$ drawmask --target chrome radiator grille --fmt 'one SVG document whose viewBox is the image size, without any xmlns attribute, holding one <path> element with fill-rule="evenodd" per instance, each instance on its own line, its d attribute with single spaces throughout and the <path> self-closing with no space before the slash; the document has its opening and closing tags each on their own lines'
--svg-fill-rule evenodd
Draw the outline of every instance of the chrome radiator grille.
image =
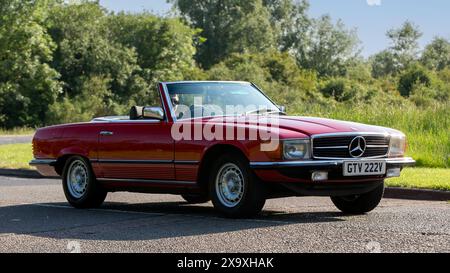
<svg viewBox="0 0 450 273">
<path fill-rule="evenodd" d="M 345 135 L 338 134 L 334 135 L 313 136 L 313 154 L 314 158 L 322 159 L 349 158 L 377 158 L 386 157 L 389 151 L 390 136 L 386 135 L 358 134 Z M 353 141 L 358 141 L 358 137 L 360 139 L 360 143 L 363 149 L 362 155 L 354 156 L 350 153 L 352 149 L 350 147 Z"/>
</svg>

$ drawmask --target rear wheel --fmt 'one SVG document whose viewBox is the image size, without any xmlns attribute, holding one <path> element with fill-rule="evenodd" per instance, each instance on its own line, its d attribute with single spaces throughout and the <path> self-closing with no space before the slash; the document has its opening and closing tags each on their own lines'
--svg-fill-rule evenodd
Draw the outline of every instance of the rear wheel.
<svg viewBox="0 0 450 273">
<path fill-rule="evenodd" d="M 237 218 L 252 217 L 261 212 L 266 200 L 266 194 L 265 187 L 251 171 L 246 160 L 240 156 L 232 154 L 227 154 L 220 157 L 216 162 L 213 167 L 210 178 L 210 195 L 215 208 L 226 216 L 232 218 Z"/>
<path fill-rule="evenodd" d="M 184 194 L 186 195 L 182 195 L 182 197 L 187 203 L 192 204 L 197 204 L 206 203 L 211 200 L 210 199 L 207 195 L 208 194 Z"/>
<path fill-rule="evenodd" d="M 74 156 L 67 160 L 63 173 L 63 188 L 67 200 L 74 208 L 92 208 L 99 207 L 104 201 L 107 195 L 107 191 L 101 187 L 97 181 L 90 165 L 86 159 L 78 156 Z"/>
<path fill-rule="evenodd" d="M 342 197 L 331 197 L 332 201 L 337 208 L 343 212 L 349 214 L 356 214 L 354 215 L 364 214 L 373 210 L 378 206 L 384 194 L 384 183 L 381 183 L 378 187 L 371 191 L 367 193 L 359 195 L 355 195 Z"/>
</svg>

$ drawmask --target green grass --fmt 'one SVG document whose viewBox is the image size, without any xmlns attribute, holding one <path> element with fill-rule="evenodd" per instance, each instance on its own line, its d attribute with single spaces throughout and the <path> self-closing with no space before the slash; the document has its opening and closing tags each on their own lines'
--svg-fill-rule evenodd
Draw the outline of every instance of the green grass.
<svg viewBox="0 0 450 273">
<path fill-rule="evenodd" d="M 407 168 L 403 170 L 401 177 L 397 178 L 387 179 L 387 185 L 391 187 L 403 187 L 408 188 L 429 189 L 450 191 L 450 169 L 444 169 L 422 168 Z"/>
<path fill-rule="evenodd" d="M 0 168 L 9 169 L 31 169 L 33 168 L 27 164 L 32 160 L 33 155 L 32 154 L 32 144 L 11 144 L 9 145 L 0 145 Z"/>
<path fill-rule="evenodd" d="M 6 129 L 0 128 L 0 136 L 4 136 L 21 135 L 32 135 L 34 134 L 36 130 L 35 129 L 27 128 L 22 128 Z"/>
</svg>

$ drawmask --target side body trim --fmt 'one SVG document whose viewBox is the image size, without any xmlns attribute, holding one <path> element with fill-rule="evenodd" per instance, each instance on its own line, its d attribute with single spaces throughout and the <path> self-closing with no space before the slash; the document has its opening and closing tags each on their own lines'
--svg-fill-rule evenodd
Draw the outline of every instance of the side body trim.
<svg viewBox="0 0 450 273">
<path fill-rule="evenodd" d="M 175 185 L 186 186 L 194 186 L 197 184 L 196 182 L 184 181 L 161 180 L 156 180 L 136 179 L 125 179 L 105 178 L 98 178 L 97 180 L 103 183 L 125 182 L 130 183 L 154 184 L 156 184 Z"/>
<path fill-rule="evenodd" d="M 166 160 L 109 160 L 103 159 L 99 160 L 95 159 L 91 159 L 90 162 L 93 163 L 117 164 L 166 164 L 187 165 L 197 165 L 201 162 L 197 161 L 186 161 Z"/>
</svg>

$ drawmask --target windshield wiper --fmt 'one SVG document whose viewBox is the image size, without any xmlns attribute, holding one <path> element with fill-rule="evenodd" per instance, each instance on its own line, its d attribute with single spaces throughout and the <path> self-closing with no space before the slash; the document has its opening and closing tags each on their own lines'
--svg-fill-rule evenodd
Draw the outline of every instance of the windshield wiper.
<svg viewBox="0 0 450 273">
<path fill-rule="evenodd" d="M 285 115 L 287 114 L 279 110 L 264 108 L 260 108 L 262 109 L 258 109 L 246 112 L 245 115 L 258 114 L 266 113 L 267 114 L 276 114 Z"/>
</svg>

